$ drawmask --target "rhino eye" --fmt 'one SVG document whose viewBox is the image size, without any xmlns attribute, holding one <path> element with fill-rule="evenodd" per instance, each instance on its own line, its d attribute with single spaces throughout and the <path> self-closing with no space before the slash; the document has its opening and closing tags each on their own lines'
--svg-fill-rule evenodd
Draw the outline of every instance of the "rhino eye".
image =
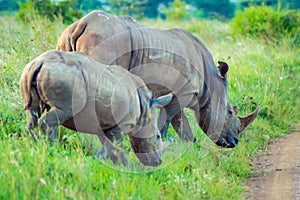
<svg viewBox="0 0 300 200">
<path fill-rule="evenodd" d="M 231 111 L 230 109 L 228 112 L 229 115 L 232 115 L 233 113 L 232 109 Z"/>
<path fill-rule="evenodd" d="M 158 133 L 156 137 L 158 138 L 156 139 L 160 139 L 160 135 Z"/>
</svg>

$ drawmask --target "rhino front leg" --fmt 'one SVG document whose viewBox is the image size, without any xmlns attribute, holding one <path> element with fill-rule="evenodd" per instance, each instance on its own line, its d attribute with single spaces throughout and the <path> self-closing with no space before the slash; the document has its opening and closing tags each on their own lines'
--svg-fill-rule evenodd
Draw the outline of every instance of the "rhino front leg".
<svg viewBox="0 0 300 200">
<path fill-rule="evenodd" d="M 192 132 L 187 118 L 185 114 L 184 115 L 184 111 L 181 111 L 175 115 L 171 122 L 172 125 L 175 130 L 180 138 L 181 139 L 189 143 L 193 143 L 196 142 L 196 138 L 194 136 Z"/>
<path fill-rule="evenodd" d="M 109 159 L 107 158 L 111 159 L 113 163 L 120 163 L 127 167 L 128 163 L 128 160 L 125 152 L 122 145 L 120 146 L 113 143 L 114 138 L 116 138 L 117 141 L 122 141 L 123 139 L 120 132 L 119 131 L 117 135 L 115 135 L 111 133 L 103 133 L 103 132 L 98 135 L 98 136 L 103 146 L 102 147 L 97 153 L 96 156 L 102 158 Z M 117 132 L 112 132 L 115 133 Z"/>
<path fill-rule="evenodd" d="M 171 103 L 162 109 L 161 110 L 158 121 L 158 126 L 160 131 L 163 138 L 166 138 L 169 124 L 171 123 L 176 132 L 180 138 L 180 139 L 185 141 L 188 142 L 195 142 L 195 138 L 192 133 L 189 123 L 179 103 L 178 102 L 177 98 L 174 98 Z"/>
<path fill-rule="evenodd" d="M 180 113 L 180 107 L 177 98 L 173 98 L 173 100 L 166 106 L 160 109 L 160 111 L 158 119 L 158 127 L 161 133 L 162 138 L 166 138 L 168 135 L 168 129 L 169 125 L 174 117 L 179 111 Z"/>
<path fill-rule="evenodd" d="M 104 133 L 107 138 L 113 143 L 118 146 L 118 147 L 123 148 L 123 143 L 122 145 L 123 138 L 121 132 L 121 130 L 112 130 L 114 131 L 109 131 Z"/>
<path fill-rule="evenodd" d="M 57 127 L 68 119 L 72 117 L 68 112 L 62 110 L 55 107 L 52 107 L 40 120 L 40 126 L 44 134 L 46 134 L 49 142 L 54 142 L 52 141 L 58 142 L 57 131 Z"/>
<path fill-rule="evenodd" d="M 167 118 L 167 114 L 165 109 L 161 107 L 158 119 L 158 127 L 161 133 L 161 137 L 163 138 L 167 138 L 168 134 L 168 128 L 170 124 L 171 120 Z"/>
</svg>

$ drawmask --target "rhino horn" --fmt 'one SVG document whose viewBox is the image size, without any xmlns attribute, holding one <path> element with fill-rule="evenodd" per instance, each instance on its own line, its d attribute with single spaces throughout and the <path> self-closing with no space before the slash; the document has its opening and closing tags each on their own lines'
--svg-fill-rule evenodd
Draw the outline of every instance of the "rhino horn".
<svg viewBox="0 0 300 200">
<path fill-rule="evenodd" d="M 240 133 L 255 119 L 260 109 L 259 105 L 255 110 L 254 112 L 249 115 L 245 117 L 238 117 L 241 123 L 240 127 L 238 132 Z"/>
<path fill-rule="evenodd" d="M 169 141 L 164 141 L 163 144 L 163 148 L 162 153 L 164 153 L 168 147 L 169 147 L 170 143 Z"/>
<path fill-rule="evenodd" d="M 150 107 L 154 107 L 159 105 L 164 106 L 165 106 L 170 103 L 173 97 L 173 93 L 169 93 L 169 94 L 161 96 L 155 99 L 150 99 Z"/>
</svg>

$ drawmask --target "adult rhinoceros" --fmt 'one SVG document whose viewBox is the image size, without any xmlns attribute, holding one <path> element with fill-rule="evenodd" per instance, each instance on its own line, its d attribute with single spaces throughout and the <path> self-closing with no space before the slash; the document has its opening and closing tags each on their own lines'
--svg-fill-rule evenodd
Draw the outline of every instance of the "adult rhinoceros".
<svg viewBox="0 0 300 200">
<path fill-rule="evenodd" d="M 57 49 L 65 51 L 76 51 L 83 52 L 98 61 L 108 64 L 112 63 L 122 66 L 133 73 L 141 77 L 150 89 L 158 96 L 165 94 L 172 91 L 176 94 L 171 103 L 164 107 L 164 112 L 161 112 L 158 122 L 163 136 L 166 134 L 168 125 L 170 121 L 180 138 L 188 142 L 195 140 L 183 111 L 185 107 L 193 109 L 200 127 L 216 144 L 225 147 L 235 147 L 238 142 L 238 134 L 242 132 L 255 118 L 259 109 L 257 108 L 253 113 L 246 117 L 236 117 L 237 108 L 230 105 L 227 99 L 227 85 L 226 74 L 228 70 L 228 65 L 221 61 L 218 69 L 214 63 L 212 55 L 199 39 L 187 32 L 181 29 L 177 29 L 162 30 L 148 27 L 140 24 L 130 17 L 124 16 L 118 17 L 99 11 L 93 11 L 81 19 L 72 24 L 64 30 L 57 43 Z"/>
<path fill-rule="evenodd" d="M 97 134 L 106 151 L 106 156 L 114 162 L 120 162 L 127 166 L 127 159 L 124 150 L 116 146 L 106 137 L 106 133 L 112 131 L 120 129 L 129 135 L 130 141 L 134 152 L 141 162 L 146 165 L 156 166 L 161 164 L 162 142 L 155 118 L 156 117 L 155 106 L 160 103 L 165 104 L 169 103 L 172 98 L 171 94 L 155 99 L 149 97 L 150 93 L 142 80 L 138 77 L 132 74 L 120 66 L 109 66 L 99 63 L 88 58 L 81 53 L 73 52 L 47 51 L 26 65 L 23 71 L 20 81 L 21 93 L 25 107 L 27 118 L 27 124 L 30 131 L 38 125 L 38 118 L 40 118 L 40 126 L 44 133 L 48 134 L 48 140 L 52 141 L 56 139 L 57 126 L 61 124 L 66 127 L 73 130 L 88 133 Z M 41 114 L 46 110 L 46 114 L 42 115 Z"/>
</svg>

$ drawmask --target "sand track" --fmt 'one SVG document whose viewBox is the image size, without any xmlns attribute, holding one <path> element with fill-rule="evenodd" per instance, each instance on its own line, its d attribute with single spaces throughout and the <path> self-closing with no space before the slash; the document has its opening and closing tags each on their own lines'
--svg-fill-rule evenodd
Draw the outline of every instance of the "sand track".
<svg viewBox="0 0 300 200">
<path fill-rule="evenodd" d="M 295 199 L 300 200 L 300 125 L 298 125 L 295 132 L 286 136 L 282 138 L 278 138 L 270 142 L 267 153 L 258 153 L 252 163 L 254 170 L 255 176 L 251 178 L 246 181 L 246 191 L 247 189 L 246 199 L 265 200 L 263 199 L 282 200 Z"/>
</svg>

